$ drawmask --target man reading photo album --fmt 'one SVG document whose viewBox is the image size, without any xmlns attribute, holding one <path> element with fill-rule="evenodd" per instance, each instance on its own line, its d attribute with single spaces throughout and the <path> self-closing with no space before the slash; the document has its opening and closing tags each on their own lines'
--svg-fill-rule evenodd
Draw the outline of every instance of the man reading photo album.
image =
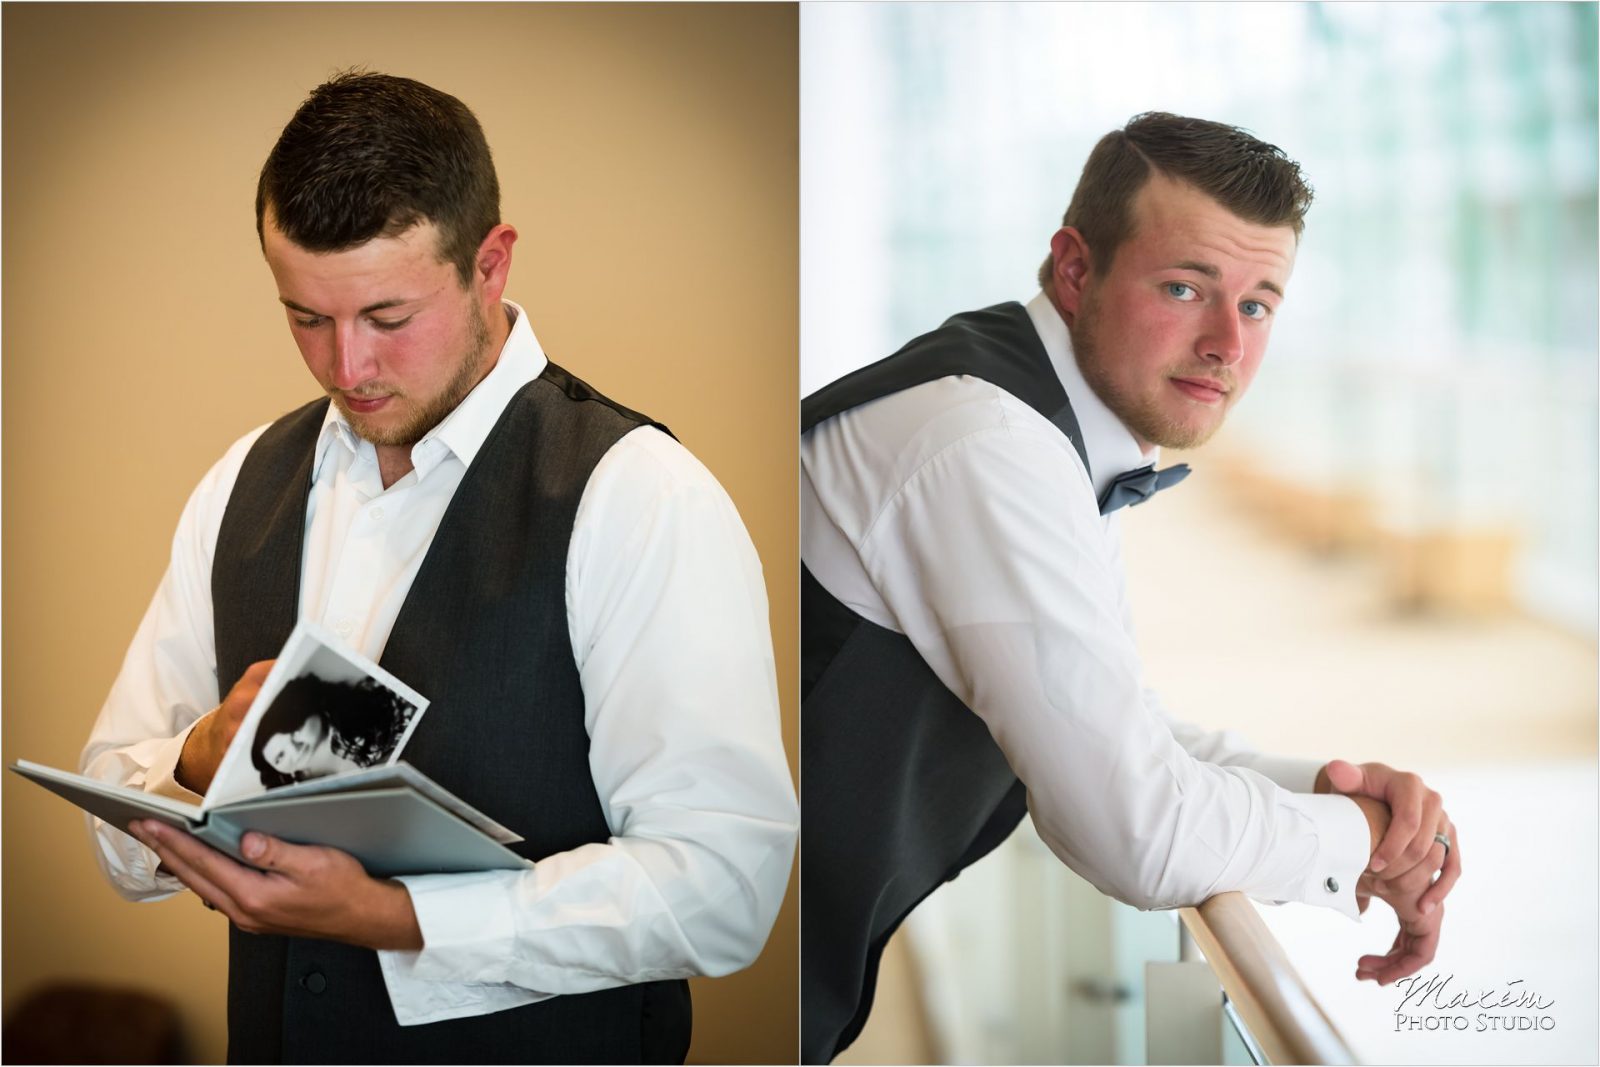
<svg viewBox="0 0 1600 1067">
<path fill-rule="evenodd" d="M 482 128 L 460 99 L 410 78 L 355 71 L 318 85 L 286 124 L 259 173 L 254 219 L 285 324 L 321 397 L 238 439 L 199 482 L 180 516 L 170 561 L 82 755 L 85 775 L 187 800 L 199 799 L 297 618 L 313 618 L 431 701 L 403 749 L 406 762 L 516 834 L 531 869 L 373 879 L 347 853 L 246 834 L 244 865 L 167 826 L 136 822 L 133 837 L 101 823 L 95 844 L 104 873 L 128 899 L 150 900 L 188 889 L 228 919 L 228 1058 L 247 1062 L 681 1062 L 690 1040 L 689 976 L 734 972 L 758 956 L 775 919 L 792 861 L 798 814 L 780 736 L 774 665 L 760 565 L 741 519 L 716 479 L 660 424 L 615 402 L 545 356 L 525 308 L 506 298 L 518 231 L 501 217 L 498 178 Z M 290 779 L 370 756 L 354 700 L 273 728 L 250 758 L 264 778 Z"/>
</svg>

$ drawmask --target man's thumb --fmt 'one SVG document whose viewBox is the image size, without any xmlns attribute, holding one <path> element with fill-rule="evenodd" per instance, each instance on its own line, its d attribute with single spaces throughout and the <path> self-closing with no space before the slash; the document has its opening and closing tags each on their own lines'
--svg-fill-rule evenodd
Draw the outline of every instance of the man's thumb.
<svg viewBox="0 0 1600 1067">
<path fill-rule="evenodd" d="M 1331 788 L 1340 793 L 1358 793 L 1363 785 L 1364 775 L 1360 768 L 1346 761 L 1336 759 L 1327 764 L 1326 771 Z"/>
<path fill-rule="evenodd" d="M 258 832 L 248 832 L 241 840 L 241 851 L 245 858 L 259 867 L 270 866 L 268 858 L 270 839 L 265 835 Z"/>
</svg>

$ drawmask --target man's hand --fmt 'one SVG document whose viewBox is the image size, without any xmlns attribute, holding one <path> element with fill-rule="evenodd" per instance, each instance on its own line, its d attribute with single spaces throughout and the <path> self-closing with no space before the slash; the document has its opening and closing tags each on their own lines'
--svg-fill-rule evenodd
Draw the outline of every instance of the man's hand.
<svg viewBox="0 0 1600 1067">
<path fill-rule="evenodd" d="M 419 950 L 424 943 L 407 890 L 397 882 L 371 878 L 354 858 L 338 849 L 290 844 L 257 832 L 246 833 L 241 850 L 259 870 L 241 864 L 183 832 L 151 820 L 136 820 L 129 826 L 135 837 L 156 852 L 164 865 L 209 906 L 221 912 L 242 931 L 335 940 L 375 949 Z"/>
<path fill-rule="evenodd" d="M 245 714 L 256 697 L 275 660 L 265 660 L 250 665 L 231 689 L 221 704 L 199 720 L 186 738 L 173 775 L 179 784 L 192 791 L 202 795 L 207 792 L 223 755 L 234 738 Z"/>
<path fill-rule="evenodd" d="M 1363 874 L 1357 886 L 1358 898 L 1364 900 L 1375 894 L 1390 904 L 1400 922 L 1400 928 L 1389 952 L 1383 955 L 1366 955 L 1359 958 L 1356 974 L 1358 980 L 1372 979 L 1380 985 L 1386 985 L 1416 972 L 1433 961 L 1437 949 L 1444 910 L 1442 905 L 1433 906 L 1426 916 L 1417 908 L 1418 900 L 1432 873 L 1420 864 L 1413 874 L 1390 880 L 1379 879 L 1370 873 Z"/>
<path fill-rule="evenodd" d="M 1404 872 L 1382 879 L 1369 870 L 1362 874 L 1355 888 L 1358 909 L 1364 914 L 1372 897 L 1377 896 L 1392 907 L 1400 924 L 1399 932 L 1388 954 L 1363 956 L 1358 961 L 1357 980 L 1373 979 L 1383 986 L 1416 972 L 1433 960 L 1437 949 L 1444 908 L 1436 901 L 1429 901 L 1434 874 L 1442 860 L 1443 846 L 1434 841 L 1428 858 Z M 1389 839 L 1392 826 L 1391 813 L 1387 804 L 1363 795 L 1351 796 L 1368 821 L 1371 849 L 1375 855 L 1381 843 Z"/>
<path fill-rule="evenodd" d="M 1419 914 L 1426 915 L 1441 903 L 1461 875 L 1460 844 L 1454 825 L 1443 811 L 1440 795 L 1426 786 L 1416 774 L 1397 771 L 1381 763 L 1352 764 L 1339 759 L 1329 762 L 1318 775 L 1314 790 L 1320 793 L 1332 792 L 1384 801 L 1392 812 L 1390 822 L 1370 861 L 1369 870 L 1385 881 L 1405 877 L 1420 867 L 1439 872 L 1438 879 L 1425 888 L 1417 903 Z M 1436 833 L 1445 833 L 1452 843 L 1448 850 L 1434 838 Z"/>
</svg>

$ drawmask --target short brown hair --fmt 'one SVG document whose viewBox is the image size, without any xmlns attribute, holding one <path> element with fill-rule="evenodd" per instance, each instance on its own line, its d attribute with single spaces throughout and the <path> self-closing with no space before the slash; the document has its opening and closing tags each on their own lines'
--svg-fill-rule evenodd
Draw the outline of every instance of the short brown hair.
<svg viewBox="0 0 1600 1067">
<path fill-rule="evenodd" d="M 314 252 L 343 251 L 375 238 L 395 236 L 426 219 L 439 228 L 439 259 L 454 264 L 463 287 L 470 283 L 477 251 L 486 234 L 499 222 L 499 189 L 491 154 L 477 119 L 459 99 L 412 79 L 354 70 L 340 74 L 314 89 L 283 130 L 261 171 L 256 198 L 257 236 L 262 236 L 266 207 L 271 206 L 276 227 L 296 245 Z"/>
<path fill-rule="evenodd" d="M 1147 112 L 1133 117 L 1124 128 L 1104 135 L 1090 153 L 1061 225 L 1078 228 L 1094 257 L 1095 270 L 1108 271 L 1118 248 L 1133 232 L 1133 200 L 1154 170 L 1195 187 L 1241 219 L 1265 226 L 1290 225 L 1298 241 L 1314 192 L 1302 177 L 1299 166 L 1277 147 L 1263 142 L 1239 127 L 1162 112 Z M 1038 277 L 1040 287 L 1048 289 L 1054 266 L 1053 253 L 1042 263 Z"/>
</svg>

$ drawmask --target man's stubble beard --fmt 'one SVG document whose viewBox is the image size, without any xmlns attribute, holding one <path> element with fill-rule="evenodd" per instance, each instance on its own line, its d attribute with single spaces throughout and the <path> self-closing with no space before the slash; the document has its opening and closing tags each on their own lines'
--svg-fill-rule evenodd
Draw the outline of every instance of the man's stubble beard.
<svg viewBox="0 0 1600 1067">
<path fill-rule="evenodd" d="M 365 416 L 351 411 L 346 405 L 342 394 L 333 391 L 332 398 L 358 437 L 382 447 L 408 447 L 415 444 L 454 410 L 479 381 L 492 339 L 478 303 L 472 301 L 470 322 L 471 346 L 442 391 L 429 402 L 417 408 L 405 422 L 387 430 L 364 424 Z"/>
<path fill-rule="evenodd" d="M 1229 400 L 1224 398 L 1224 408 L 1211 424 L 1198 427 L 1177 420 L 1168 415 L 1152 397 L 1125 395 L 1121 386 L 1108 371 L 1096 335 L 1101 310 L 1097 291 L 1091 288 L 1086 292 L 1075 322 L 1068 325 L 1074 355 L 1085 380 L 1097 396 L 1139 440 L 1165 448 L 1186 449 L 1197 447 L 1209 440 L 1222 425 Z M 1200 370 L 1196 377 L 1215 377 Z M 1164 377 L 1156 388 L 1164 388 L 1167 381 Z"/>
</svg>

